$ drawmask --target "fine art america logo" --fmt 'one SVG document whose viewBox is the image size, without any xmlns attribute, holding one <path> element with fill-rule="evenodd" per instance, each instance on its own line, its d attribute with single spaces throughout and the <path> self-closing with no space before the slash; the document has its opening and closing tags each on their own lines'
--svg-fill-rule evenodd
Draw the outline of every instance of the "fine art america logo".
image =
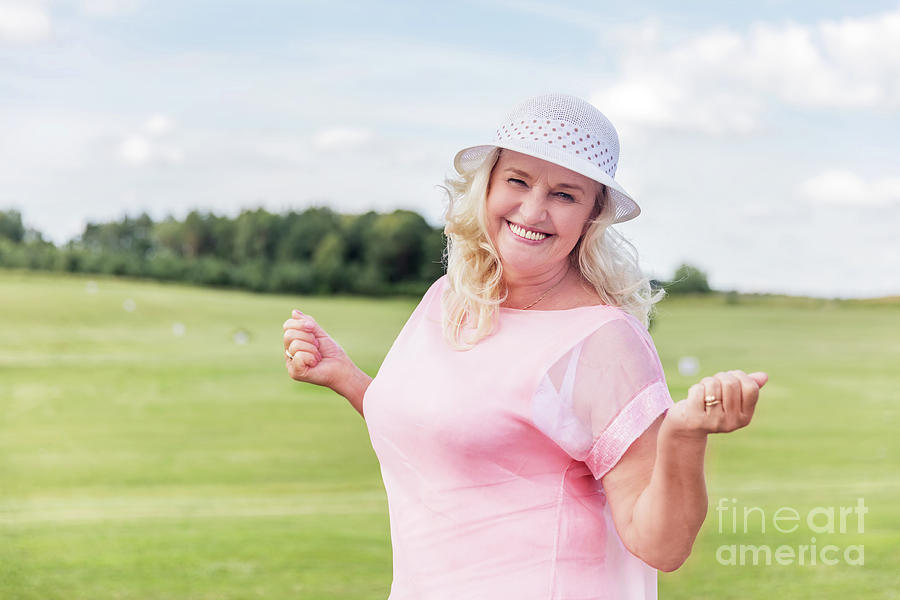
<svg viewBox="0 0 900 600">
<path fill-rule="evenodd" d="M 716 559 L 719 564 L 731 566 L 757 565 L 795 565 L 806 566 L 846 564 L 860 566 L 864 565 L 864 544 L 838 545 L 830 543 L 836 534 L 864 534 L 864 516 L 868 511 L 863 498 L 858 498 L 855 506 L 817 506 L 804 513 L 792 507 L 782 506 L 768 514 L 762 508 L 755 506 L 738 506 L 737 498 L 719 498 L 716 508 L 719 534 L 743 534 L 775 536 L 793 534 L 799 531 L 809 534 L 809 543 L 796 545 L 783 544 L 723 544 L 716 549 Z"/>
</svg>

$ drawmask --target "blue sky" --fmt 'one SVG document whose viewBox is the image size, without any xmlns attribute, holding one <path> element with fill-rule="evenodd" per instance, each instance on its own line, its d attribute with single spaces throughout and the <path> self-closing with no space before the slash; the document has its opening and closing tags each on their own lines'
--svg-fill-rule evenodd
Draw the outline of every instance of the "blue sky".
<svg viewBox="0 0 900 600">
<path fill-rule="evenodd" d="M 81 232 L 85 223 L 148 212 L 156 218 L 200 209 L 235 215 L 243 208 L 295 209 L 324 204 L 343 212 L 413 208 L 438 225 L 444 205 L 439 188 L 457 148 L 487 141 L 497 122 L 520 99 L 551 90 L 589 98 L 617 124 L 622 148 L 617 179 L 638 199 L 644 214 L 618 228 L 636 244 L 647 272 L 665 278 L 683 260 L 702 267 L 717 288 L 851 297 L 900 294 L 900 80 L 900 2 L 637 2 L 614 4 L 593 2 L 183 2 L 128 0 L 0 0 L 0 208 L 22 210 L 26 222 L 59 243 Z"/>
</svg>

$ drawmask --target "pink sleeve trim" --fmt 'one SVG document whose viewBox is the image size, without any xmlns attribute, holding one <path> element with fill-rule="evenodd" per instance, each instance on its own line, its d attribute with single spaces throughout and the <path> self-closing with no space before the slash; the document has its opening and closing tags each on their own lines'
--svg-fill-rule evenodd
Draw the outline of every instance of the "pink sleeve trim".
<svg viewBox="0 0 900 600">
<path fill-rule="evenodd" d="M 602 478 L 621 458 L 634 441 L 649 427 L 658 416 L 674 404 L 664 380 L 657 380 L 644 388 L 624 407 L 595 442 L 584 460 L 597 480 Z"/>
</svg>

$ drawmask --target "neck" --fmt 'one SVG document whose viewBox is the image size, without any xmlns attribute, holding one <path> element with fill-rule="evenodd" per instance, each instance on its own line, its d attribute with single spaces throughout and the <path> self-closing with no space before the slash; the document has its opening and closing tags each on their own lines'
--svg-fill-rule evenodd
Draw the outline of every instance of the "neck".
<svg viewBox="0 0 900 600">
<path fill-rule="evenodd" d="M 531 305 L 539 307 L 562 288 L 564 279 L 568 276 L 570 268 L 567 262 L 559 266 L 540 273 L 528 274 L 504 274 L 504 282 L 507 288 L 507 299 L 501 306 L 522 309 Z"/>
</svg>

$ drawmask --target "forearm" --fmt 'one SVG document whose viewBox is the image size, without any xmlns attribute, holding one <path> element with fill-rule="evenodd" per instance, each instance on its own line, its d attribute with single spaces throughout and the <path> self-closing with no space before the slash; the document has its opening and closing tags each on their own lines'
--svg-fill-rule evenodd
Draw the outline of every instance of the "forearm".
<svg viewBox="0 0 900 600">
<path fill-rule="evenodd" d="M 345 397 L 357 412 L 364 417 L 363 410 L 363 400 L 366 390 L 373 379 L 351 362 L 347 369 L 347 373 L 340 377 L 338 381 L 332 388 L 335 392 Z"/>
<path fill-rule="evenodd" d="M 664 422 L 659 432 L 656 457 L 649 483 L 636 500 L 628 533 L 635 553 L 648 563 L 664 571 L 674 571 L 687 559 L 697 534 L 707 514 L 708 502 L 704 472 L 704 461 L 706 445 L 706 435 L 688 437 L 673 434 Z"/>
</svg>

